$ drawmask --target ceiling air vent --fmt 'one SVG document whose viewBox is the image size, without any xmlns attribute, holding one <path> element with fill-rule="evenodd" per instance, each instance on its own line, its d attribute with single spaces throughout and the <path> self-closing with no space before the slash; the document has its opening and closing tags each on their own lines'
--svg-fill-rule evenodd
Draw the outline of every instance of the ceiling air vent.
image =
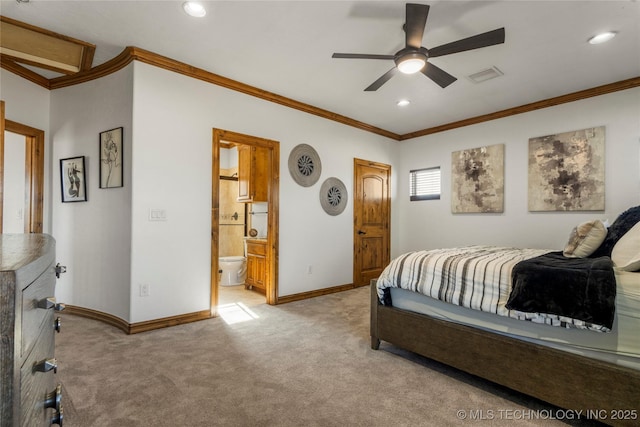
<svg viewBox="0 0 640 427">
<path fill-rule="evenodd" d="M 497 67 L 493 66 L 493 67 L 477 72 L 468 76 L 469 80 L 475 83 L 479 83 L 498 77 L 504 75 Z"/>
</svg>

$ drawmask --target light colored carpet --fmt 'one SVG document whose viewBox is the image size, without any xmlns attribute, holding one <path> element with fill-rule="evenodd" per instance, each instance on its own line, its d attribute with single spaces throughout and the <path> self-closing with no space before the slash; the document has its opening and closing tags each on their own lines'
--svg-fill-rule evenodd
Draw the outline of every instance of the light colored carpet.
<svg viewBox="0 0 640 427">
<path fill-rule="evenodd" d="M 562 421 L 521 419 L 538 414 L 553 416 L 555 408 L 535 400 L 383 343 L 378 351 L 370 349 L 369 326 L 369 287 L 276 306 L 263 304 L 247 307 L 256 319 L 230 324 L 219 318 L 129 336 L 106 324 L 76 316 L 62 314 L 63 329 L 56 337 L 58 365 L 57 381 L 63 383 L 64 427 L 115 426 L 448 426 L 464 425 L 503 426 L 565 425 Z M 459 413 L 484 420 L 460 419 Z"/>
</svg>

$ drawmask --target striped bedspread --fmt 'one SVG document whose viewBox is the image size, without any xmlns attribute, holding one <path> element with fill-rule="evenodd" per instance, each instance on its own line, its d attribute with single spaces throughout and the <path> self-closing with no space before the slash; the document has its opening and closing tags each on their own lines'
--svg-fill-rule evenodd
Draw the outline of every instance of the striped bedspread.
<svg viewBox="0 0 640 427">
<path fill-rule="evenodd" d="M 445 302 L 477 310 L 493 313 L 504 316 L 510 316 L 509 310 L 505 307 L 512 289 L 511 278 L 512 269 L 518 262 L 539 256 L 551 251 L 540 249 L 512 248 L 489 246 L 472 246 L 466 247 L 420 251 L 407 253 L 393 260 L 385 269 L 377 281 L 377 292 L 380 300 L 384 305 L 385 289 L 394 287 L 414 291 Z"/>
</svg>

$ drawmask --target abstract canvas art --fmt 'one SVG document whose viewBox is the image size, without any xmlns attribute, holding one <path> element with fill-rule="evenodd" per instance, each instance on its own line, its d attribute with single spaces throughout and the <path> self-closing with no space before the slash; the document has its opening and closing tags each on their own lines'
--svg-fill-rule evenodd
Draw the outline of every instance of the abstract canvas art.
<svg viewBox="0 0 640 427">
<path fill-rule="evenodd" d="M 504 211 L 504 144 L 493 145 L 453 152 L 452 157 L 452 213 L 498 213 Z"/>
<path fill-rule="evenodd" d="M 528 190 L 528 211 L 585 211 L 604 210 L 605 200 L 604 170 L 605 140 L 605 127 L 601 126 L 557 134 L 533 138 L 529 139 Z"/>
</svg>

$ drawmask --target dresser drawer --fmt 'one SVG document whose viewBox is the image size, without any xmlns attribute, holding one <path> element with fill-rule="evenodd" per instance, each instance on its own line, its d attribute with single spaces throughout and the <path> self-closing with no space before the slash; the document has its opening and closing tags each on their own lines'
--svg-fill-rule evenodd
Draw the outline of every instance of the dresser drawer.
<svg viewBox="0 0 640 427">
<path fill-rule="evenodd" d="M 52 310 L 46 310 L 44 318 L 45 325 L 35 339 L 33 349 L 20 369 L 21 405 L 20 426 L 27 427 L 49 425 L 48 421 L 53 414 L 53 409 L 45 409 L 44 403 L 48 393 L 54 391 L 54 371 L 41 372 L 37 370 L 37 366 L 44 361 L 54 357 L 54 334 L 53 330 L 54 314 Z"/>
<path fill-rule="evenodd" d="M 56 276 L 55 275 L 55 268 L 52 263 L 40 276 L 22 291 L 22 315 L 21 334 L 22 340 L 20 357 L 25 357 L 31 347 L 43 328 L 43 323 L 47 317 L 52 319 L 53 308 L 47 309 L 38 307 L 39 303 L 47 298 L 54 296 Z M 44 329 L 52 335 L 52 326 L 47 325 Z"/>
</svg>

